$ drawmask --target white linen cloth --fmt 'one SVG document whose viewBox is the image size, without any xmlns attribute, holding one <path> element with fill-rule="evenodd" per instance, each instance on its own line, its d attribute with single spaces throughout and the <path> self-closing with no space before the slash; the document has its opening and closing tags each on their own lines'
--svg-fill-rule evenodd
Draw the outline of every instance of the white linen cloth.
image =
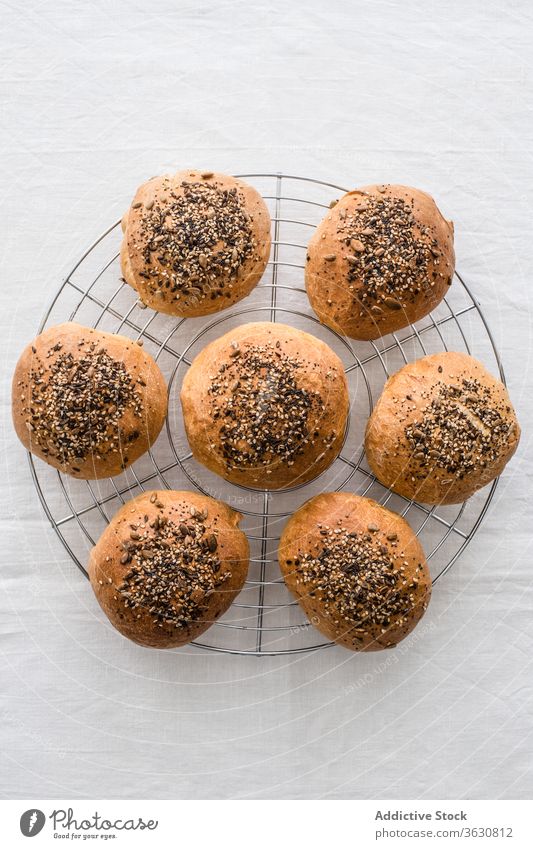
<svg viewBox="0 0 533 849">
<path fill-rule="evenodd" d="M 2 679 L 0 738 L 2 797 L 258 798 L 530 798 L 533 791 L 533 593 L 531 577 L 531 378 L 532 112 L 533 7 L 528 2 L 351 2 L 307 0 L 256 2 L 60 0 L 18 3 L 2 2 L 0 81 L 3 116 L 0 128 L 2 237 L 1 336 L 3 390 L 0 633 Z M 9 387 L 13 367 L 65 274 L 89 243 L 124 211 L 137 184 L 150 175 L 188 165 L 237 173 L 280 170 L 352 186 L 373 182 L 401 182 L 428 189 L 455 223 L 458 267 L 474 290 L 492 328 L 524 432 L 519 451 L 503 477 L 485 522 L 466 552 L 436 588 L 420 639 L 393 653 L 357 656 L 339 648 L 286 658 L 244 658 L 191 650 L 152 652 L 130 644 L 108 629 L 85 580 L 72 563 L 43 515 L 23 451 L 11 429 Z"/>
</svg>

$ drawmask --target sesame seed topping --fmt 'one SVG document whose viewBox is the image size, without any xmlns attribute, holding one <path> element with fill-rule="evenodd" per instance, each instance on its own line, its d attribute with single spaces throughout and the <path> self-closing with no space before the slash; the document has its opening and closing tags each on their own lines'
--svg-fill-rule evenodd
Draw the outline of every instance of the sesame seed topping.
<svg viewBox="0 0 533 849">
<path fill-rule="evenodd" d="M 338 223 L 337 232 L 341 242 L 348 246 L 351 252 L 346 258 L 348 263 L 347 277 L 350 284 L 357 283 L 361 287 L 354 299 L 361 303 L 374 302 L 388 310 L 400 310 L 402 305 L 396 297 L 413 299 L 420 291 L 429 289 L 434 286 L 437 275 L 436 266 L 441 253 L 430 229 L 416 220 L 412 207 L 405 199 L 382 195 L 369 195 L 362 204 L 358 204 Z M 385 188 L 379 187 L 378 192 L 384 192 Z"/>
<path fill-rule="evenodd" d="M 221 365 L 211 381 L 209 393 L 212 399 L 212 420 L 219 422 L 219 438 L 227 469 L 239 469 L 260 465 L 267 465 L 280 458 L 292 465 L 297 457 L 303 453 L 308 442 L 314 444 L 320 433 L 309 428 L 310 416 L 313 410 L 319 414 L 325 409 L 321 394 L 303 389 L 298 382 L 298 370 L 302 364 L 298 360 L 288 356 L 272 343 L 252 345 L 243 349 L 230 349 L 230 361 Z M 336 433 L 323 437 L 327 445 L 335 439 Z M 237 351 L 241 355 L 237 358 L 231 356 Z"/>
<path fill-rule="evenodd" d="M 236 187 L 224 189 L 213 183 L 181 181 L 182 194 L 170 188 L 163 198 L 156 198 L 152 208 L 144 211 L 140 226 L 141 243 L 134 246 L 143 251 L 144 269 L 140 274 L 147 281 L 151 292 L 172 299 L 185 299 L 191 302 L 219 296 L 231 296 L 232 280 L 236 278 L 241 268 L 257 249 L 243 195 Z M 203 180 L 213 176 L 211 172 L 202 172 Z"/>
<path fill-rule="evenodd" d="M 39 357 L 33 358 L 29 379 L 30 398 L 23 411 L 32 430 L 32 437 L 47 456 L 56 458 L 62 463 L 81 462 L 94 452 L 99 457 L 117 453 L 125 447 L 119 443 L 119 422 L 125 410 L 131 408 L 137 417 L 141 417 L 143 409 L 142 399 L 136 390 L 134 381 L 122 362 L 112 359 L 102 347 L 97 350 L 97 343 L 83 341 L 78 344 L 78 354 L 59 353 L 62 346 L 55 345 L 48 350 L 43 361 Z M 139 431 L 131 431 L 129 441 L 139 438 Z"/>
<path fill-rule="evenodd" d="M 498 410 L 490 388 L 473 379 L 461 378 L 453 385 L 439 381 L 427 391 L 436 394 L 421 412 L 421 419 L 405 427 L 405 435 L 421 470 L 419 477 L 425 477 L 429 468 L 437 466 L 460 480 L 468 473 L 491 464 L 496 461 L 507 444 L 511 424 L 503 417 L 509 410 L 503 402 Z"/>
<path fill-rule="evenodd" d="M 340 615 L 356 628 L 361 627 L 365 631 L 374 626 L 387 629 L 393 620 L 396 625 L 399 618 L 407 617 L 416 602 L 412 593 L 413 583 L 406 579 L 405 571 L 408 563 L 401 559 L 401 552 L 395 551 L 395 541 L 390 548 L 379 542 L 375 532 L 371 535 L 347 531 L 345 527 L 332 528 L 321 526 L 311 551 L 300 553 L 294 561 L 296 583 L 302 587 L 307 596 L 320 592 L 326 615 L 338 621 Z"/>
<path fill-rule="evenodd" d="M 160 515 L 144 529 L 137 542 L 132 543 L 128 537 L 123 543 L 127 548 L 127 555 L 122 556 L 121 563 L 129 566 L 118 589 L 127 608 L 152 615 L 154 625 L 184 627 L 203 616 L 205 602 L 232 574 L 228 571 L 221 571 L 221 560 L 217 555 L 218 541 L 214 533 L 206 535 L 205 514 L 201 512 L 190 517 L 186 526 L 183 522 L 178 524 Z"/>
</svg>

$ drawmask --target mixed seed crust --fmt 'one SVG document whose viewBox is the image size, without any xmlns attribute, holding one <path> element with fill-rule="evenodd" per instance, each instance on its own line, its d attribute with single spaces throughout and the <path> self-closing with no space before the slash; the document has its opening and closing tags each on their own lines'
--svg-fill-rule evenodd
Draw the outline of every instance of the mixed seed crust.
<svg viewBox="0 0 533 849">
<path fill-rule="evenodd" d="M 306 269 L 306 286 L 312 307 L 323 322 L 352 338 L 367 340 L 392 332 L 418 320 L 435 308 L 445 295 L 454 274 L 453 225 L 443 218 L 431 197 L 424 192 L 404 186 L 383 185 L 366 187 L 347 193 L 335 204 L 320 224 L 309 242 Z"/>
<path fill-rule="evenodd" d="M 267 207 L 258 193 L 242 181 L 212 172 L 186 171 L 154 178 L 140 187 L 128 212 L 123 219 L 124 237 L 121 255 L 123 273 L 127 282 L 138 290 L 142 302 L 160 311 L 187 316 L 209 314 L 234 303 L 249 293 L 265 270 L 270 248 L 270 219 Z"/>
<path fill-rule="evenodd" d="M 243 349 L 232 347 L 230 363 L 221 365 L 208 391 L 213 400 L 213 419 L 220 423 L 218 432 L 223 455 L 229 471 L 259 465 L 268 466 L 277 458 L 284 460 L 289 466 L 294 464 L 294 458 L 304 452 L 306 445 L 318 436 L 318 432 L 309 434 L 309 417 L 312 409 L 320 416 L 324 410 L 324 402 L 318 392 L 308 391 L 298 385 L 297 374 L 303 363 L 280 352 L 280 344 L 269 343 L 264 345 L 252 345 Z"/>
<path fill-rule="evenodd" d="M 398 310 L 406 299 L 413 300 L 422 289 L 434 287 L 439 274 L 437 261 L 442 252 L 435 236 L 427 225 L 418 222 L 413 211 L 413 203 L 404 198 L 370 194 L 357 203 L 352 214 L 341 216 L 337 225 L 337 235 L 351 251 L 345 258 L 347 265 L 347 278 L 350 284 L 358 283 L 359 295 L 353 297 L 354 306 L 368 303 L 374 311 L 387 309 Z"/>
<path fill-rule="evenodd" d="M 407 498 L 430 504 L 450 504 L 462 502 L 499 475 L 517 447 L 520 436 L 520 428 L 505 386 L 488 372 L 480 362 L 465 354 L 457 352 L 446 352 L 424 357 L 403 367 L 388 380 L 367 425 L 365 440 L 367 459 L 374 474 L 386 486 Z"/>
<path fill-rule="evenodd" d="M 307 334 L 282 324 L 265 322 L 240 326 L 209 345 L 196 357 L 184 379 L 181 394 L 185 428 L 194 456 L 210 469 L 235 483 L 276 489 L 310 480 L 332 463 L 341 447 L 348 414 L 348 396 L 346 379 L 341 361 L 324 343 Z"/>
<path fill-rule="evenodd" d="M 345 493 L 326 493 L 307 502 L 290 520 L 280 542 L 279 555 L 280 565 L 287 584 L 315 626 L 328 637 L 354 650 L 374 650 L 393 646 L 411 630 L 424 612 L 429 600 L 431 583 L 424 554 L 416 537 L 403 519 L 369 500 Z"/>
<path fill-rule="evenodd" d="M 426 391 L 421 393 L 422 397 L 432 399 L 422 410 L 421 419 L 408 425 L 404 432 L 420 469 L 419 476 L 425 476 L 428 469 L 436 466 L 461 480 L 468 474 L 483 469 L 495 463 L 506 448 L 513 424 L 509 417 L 511 406 L 494 398 L 489 387 L 481 383 L 478 379 L 458 376 L 455 383 L 449 384 L 439 380 Z"/>
<path fill-rule="evenodd" d="M 224 504 L 213 499 L 192 493 L 167 491 L 144 494 L 125 505 L 114 518 L 91 553 L 90 578 L 98 600 L 114 625 L 126 636 L 145 645 L 168 646 L 182 645 L 201 633 L 227 609 L 246 579 L 248 563 L 248 544 L 245 536 L 238 528 L 240 516 Z"/>
<path fill-rule="evenodd" d="M 167 408 L 167 390 L 164 378 L 154 359 L 137 343 L 125 337 L 69 322 L 46 329 L 23 352 L 16 366 L 12 387 L 13 421 L 19 438 L 30 451 L 63 472 L 84 479 L 93 479 L 116 475 L 137 459 L 155 442 L 165 419 Z"/>
<path fill-rule="evenodd" d="M 95 451 L 97 459 L 120 451 L 119 422 L 126 408 L 131 408 L 137 417 L 142 418 L 143 404 L 134 381 L 122 363 L 110 357 L 99 343 L 82 338 L 78 343 L 79 356 L 62 352 L 62 343 L 57 343 L 48 349 L 43 359 L 35 352 L 29 376 L 29 398 L 24 400 L 24 410 L 32 436 L 44 453 L 56 458 L 61 464 L 70 463 L 82 462 Z M 140 435 L 134 431 L 127 436 L 127 442 L 133 442 Z M 45 377 L 45 362 L 51 358 L 53 361 Z"/>
<path fill-rule="evenodd" d="M 150 209 L 145 209 L 141 219 L 140 244 L 146 267 L 139 275 L 147 279 L 152 294 L 164 288 L 178 300 L 182 297 L 194 299 L 209 297 L 213 299 L 220 295 L 227 286 L 229 298 L 232 277 L 236 277 L 245 260 L 252 254 L 256 246 L 242 194 L 237 188 L 223 189 L 209 183 L 185 180 L 180 183 L 183 191 L 180 195 L 170 185 L 164 199 L 156 200 Z"/>
</svg>

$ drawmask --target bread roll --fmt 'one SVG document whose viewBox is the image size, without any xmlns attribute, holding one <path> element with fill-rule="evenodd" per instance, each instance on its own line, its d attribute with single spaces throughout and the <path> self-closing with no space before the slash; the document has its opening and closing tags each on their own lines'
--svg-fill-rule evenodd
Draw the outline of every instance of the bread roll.
<svg viewBox="0 0 533 849">
<path fill-rule="evenodd" d="M 194 360 L 183 381 L 181 400 L 187 437 L 195 458 L 209 469 L 236 484 L 271 489 L 283 488 L 302 483 L 315 477 L 332 463 L 342 446 L 348 411 L 347 384 L 342 362 L 328 346 L 311 335 L 282 324 L 265 322 L 243 325 L 208 345 Z"/>
<path fill-rule="evenodd" d="M 354 651 L 372 651 L 392 647 L 411 632 L 426 610 L 431 594 L 431 581 L 423 550 L 417 538 L 405 520 L 371 500 L 347 493 L 324 493 L 313 498 L 302 506 L 287 523 L 279 543 L 279 563 L 287 586 L 294 595 L 313 625 L 329 639 Z"/>
<path fill-rule="evenodd" d="M 405 366 L 388 380 L 367 425 L 365 443 L 368 462 L 376 477 L 386 486 L 405 497 L 429 504 L 447 504 L 460 503 L 498 476 L 515 451 L 520 437 L 520 429 L 506 389 L 502 383 L 490 375 L 480 362 L 463 353 L 446 352 L 427 356 Z"/>
<path fill-rule="evenodd" d="M 131 205 L 121 221 L 124 234 L 121 253 L 122 272 L 125 280 L 135 289 L 144 303 L 158 311 L 184 317 L 207 315 L 223 309 L 247 296 L 259 281 L 266 267 L 270 251 L 270 216 L 264 201 L 255 189 L 238 179 L 218 173 L 188 170 L 153 178 L 139 187 Z"/>
<path fill-rule="evenodd" d="M 242 516 L 220 501 L 196 493 L 165 490 L 145 493 L 124 505 L 113 518 L 91 552 L 89 566 L 90 581 L 99 603 L 114 627 L 126 637 L 141 645 L 162 648 L 181 646 L 198 637 L 225 611 L 242 588 L 246 579 L 249 559 L 249 547 L 245 534 L 237 527 Z"/>
<path fill-rule="evenodd" d="M 410 187 L 396 185 L 371 186 L 346 193 L 328 213 L 309 242 L 306 270 L 306 287 L 311 304 L 321 321 L 339 332 L 358 340 L 371 340 L 398 330 L 421 319 L 435 308 L 446 294 L 454 273 L 453 225 L 443 217 L 429 194 Z"/>
<path fill-rule="evenodd" d="M 148 450 L 157 438 L 164 422 L 167 410 L 167 388 L 162 374 L 153 358 L 131 339 L 68 322 L 45 330 L 23 352 L 16 366 L 12 386 L 12 410 L 15 429 L 23 445 L 31 452 L 59 470 L 76 478 L 94 479 L 117 475 Z"/>
</svg>

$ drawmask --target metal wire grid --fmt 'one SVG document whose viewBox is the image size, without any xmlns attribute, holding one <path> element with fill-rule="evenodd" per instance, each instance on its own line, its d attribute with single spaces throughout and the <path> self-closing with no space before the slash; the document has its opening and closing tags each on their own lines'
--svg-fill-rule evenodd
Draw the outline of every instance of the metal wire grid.
<svg viewBox="0 0 533 849">
<path fill-rule="evenodd" d="M 119 506 L 146 489 L 191 487 L 205 494 L 224 499 L 243 513 L 243 525 L 251 544 L 251 568 L 245 588 L 228 613 L 194 644 L 202 649 L 244 655 L 286 655 L 328 647 L 303 616 L 301 609 L 288 593 L 277 568 L 276 547 L 285 519 L 310 497 L 320 491 L 347 490 L 372 497 L 408 518 L 426 551 L 434 583 L 451 568 L 482 523 L 498 483 L 463 504 L 445 508 L 429 508 L 400 497 L 381 486 L 365 465 L 362 429 L 387 376 L 403 364 L 421 355 L 451 349 L 491 358 L 503 381 L 504 375 L 497 349 L 480 307 L 459 274 L 441 308 L 423 321 L 379 342 L 353 343 L 321 324 L 310 309 L 302 284 L 307 241 L 332 198 L 347 189 L 321 181 L 281 174 L 250 174 L 241 176 L 262 183 L 272 219 L 272 252 L 266 276 L 249 298 L 234 307 L 204 319 L 173 319 L 140 306 L 132 289 L 121 280 L 119 260 L 120 221 L 104 232 L 80 258 L 58 291 L 40 326 L 40 330 L 67 319 L 141 339 L 160 364 L 169 384 L 169 414 L 163 434 L 147 454 L 117 478 L 100 481 L 77 481 L 54 471 L 28 454 L 32 476 L 44 510 L 67 551 L 86 577 L 87 552 Z M 255 490 L 226 483 L 197 465 L 187 445 L 177 408 L 180 382 L 198 349 L 237 324 L 256 320 L 282 321 L 306 329 L 328 342 L 342 358 L 352 390 L 351 416 L 340 455 L 331 468 L 314 481 L 279 493 Z M 364 416 L 358 409 L 366 403 Z"/>
</svg>

